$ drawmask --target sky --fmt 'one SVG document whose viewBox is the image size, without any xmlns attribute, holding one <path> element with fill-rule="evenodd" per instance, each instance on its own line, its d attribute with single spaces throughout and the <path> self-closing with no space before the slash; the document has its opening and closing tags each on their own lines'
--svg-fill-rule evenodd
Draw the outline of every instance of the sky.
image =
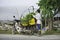
<svg viewBox="0 0 60 40">
<path fill-rule="evenodd" d="M 35 3 L 38 3 L 38 0 L 0 0 L 0 20 L 13 20 L 13 16 L 16 16 L 17 20 L 21 15 L 26 15 L 24 14 L 28 13 L 28 8 L 29 8 L 32 9 L 29 7 L 34 6 L 35 9 L 38 9 L 38 5 Z"/>
</svg>

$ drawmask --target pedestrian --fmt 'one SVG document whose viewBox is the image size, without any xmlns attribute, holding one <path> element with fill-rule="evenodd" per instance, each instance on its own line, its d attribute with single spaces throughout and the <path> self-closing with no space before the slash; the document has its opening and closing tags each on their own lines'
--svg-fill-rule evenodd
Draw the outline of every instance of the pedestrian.
<svg viewBox="0 0 60 40">
<path fill-rule="evenodd" d="M 16 21 L 16 17 L 14 16 L 13 15 L 14 20 L 13 18 L 13 25 L 12 30 L 12 34 L 15 34 L 16 29 L 15 25 Z"/>
<path fill-rule="evenodd" d="M 38 9 L 35 14 L 34 16 L 33 14 L 34 19 L 35 17 L 37 21 L 36 24 L 36 29 L 39 31 L 37 32 L 41 31 L 41 16 L 40 9 Z"/>
</svg>

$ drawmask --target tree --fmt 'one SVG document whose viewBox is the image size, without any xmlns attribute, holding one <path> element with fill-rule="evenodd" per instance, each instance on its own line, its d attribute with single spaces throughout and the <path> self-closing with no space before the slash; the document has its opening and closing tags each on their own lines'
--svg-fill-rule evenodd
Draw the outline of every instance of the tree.
<svg viewBox="0 0 60 40">
<path fill-rule="evenodd" d="M 57 8 L 59 12 L 60 8 L 60 0 L 40 0 L 38 4 L 39 7 L 42 11 L 42 15 L 43 15 L 45 22 L 47 18 L 48 20 L 48 24 L 50 24 L 52 25 L 51 27 L 50 25 L 50 30 L 52 27 L 53 26 L 52 23 L 53 25 L 53 17 L 56 13 Z"/>
</svg>

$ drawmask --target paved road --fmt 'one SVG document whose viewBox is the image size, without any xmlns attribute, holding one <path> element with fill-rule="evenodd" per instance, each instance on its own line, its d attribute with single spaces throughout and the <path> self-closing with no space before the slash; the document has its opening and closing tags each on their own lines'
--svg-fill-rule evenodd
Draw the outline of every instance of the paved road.
<svg viewBox="0 0 60 40">
<path fill-rule="evenodd" d="M 0 40 L 60 40 L 60 35 L 50 35 L 38 36 L 34 36 L 22 35 L 10 35 L 4 34 L 0 34 Z"/>
</svg>

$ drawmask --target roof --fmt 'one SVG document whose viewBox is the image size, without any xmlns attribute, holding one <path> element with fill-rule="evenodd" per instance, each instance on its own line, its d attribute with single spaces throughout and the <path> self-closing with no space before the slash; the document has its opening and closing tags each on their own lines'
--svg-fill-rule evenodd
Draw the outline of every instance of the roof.
<svg viewBox="0 0 60 40">
<path fill-rule="evenodd" d="M 59 12 L 53 17 L 60 17 L 60 12 Z"/>
</svg>

